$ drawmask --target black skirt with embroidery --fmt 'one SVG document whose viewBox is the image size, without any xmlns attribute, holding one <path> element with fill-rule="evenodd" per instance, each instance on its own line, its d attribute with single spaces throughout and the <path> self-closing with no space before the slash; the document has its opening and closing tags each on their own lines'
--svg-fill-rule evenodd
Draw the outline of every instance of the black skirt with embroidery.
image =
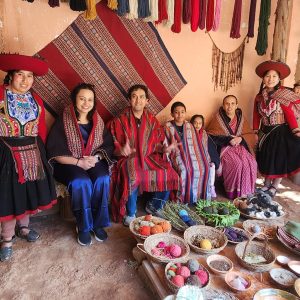
<svg viewBox="0 0 300 300">
<path fill-rule="evenodd" d="M 56 195 L 54 182 L 51 168 L 47 161 L 45 149 L 44 145 L 40 137 L 29 137 L 13 138 L 1 137 L 0 140 L 0 221 L 5 221 L 13 219 L 13 218 L 20 219 L 26 214 L 33 214 L 40 210 L 50 209 L 56 202 Z M 11 150 L 7 145 L 11 147 L 17 147 L 30 145 L 37 143 L 44 171 L 44 175 L 41 179 L 19 183 L 19 176 L 16 170 L 15 163 Z"/>
<path fill-rule="evenodd" d="M 291 131 L 287 124 L 281 124 L 283 125 L 267 126 L 262 127 L 257 152 L 257 161 L 260 173 L 267 178 L 281 178 L 293 175 L 300 171 L 300 138 L 295 136 Z"/>
</svg>

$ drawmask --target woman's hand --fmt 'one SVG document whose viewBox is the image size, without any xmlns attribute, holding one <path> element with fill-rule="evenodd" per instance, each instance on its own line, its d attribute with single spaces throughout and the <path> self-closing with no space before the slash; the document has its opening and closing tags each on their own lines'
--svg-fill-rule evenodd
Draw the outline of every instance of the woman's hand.
<svg viewBox="0 0 300 300">
<path fill-rule="evenodd" d="M 292 131 L 295 136 L 300 137 L 300 128 L 294 128 Z"/>
<path fill-rule="evenodd" d="M 84 169 L 85 170 L 87 170 L 93 167 L 94 167 L 98 160 L 97 159 L 95 156 L 85 156 L 82 158 L 80 158 L 77 164 L 77 166 L 78 166 Z"/>
<path fill-rule="evenodd" d="M 163 153 L 172 153 L 170 152 L 175 151 L 177 154 L 179 151 L 179 150 L 178 146 L 182 144 L 183 143 L 178 143 L 173 137 L 172 139 L 172 143 L 169 145 L 168 146 L 166 145 L 163 146 Z"/>
</svg>

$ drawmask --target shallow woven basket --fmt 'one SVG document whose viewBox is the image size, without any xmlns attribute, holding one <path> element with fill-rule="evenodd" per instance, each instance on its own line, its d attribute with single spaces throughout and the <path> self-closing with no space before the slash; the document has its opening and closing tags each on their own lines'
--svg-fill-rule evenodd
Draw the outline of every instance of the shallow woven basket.
<svg viewBox="0 0 300 300">
<path fill-rule="evenodd" d="M 136 218 L 134 220 L 130 222 L 129 228 L 131 232 L 132 232 L 135 238 L 139 243 L 144 241 L 148 236 L 142 235 L 137 232 L 134 228 L 134 226 L 139 220 L 143 220 L 144 216 Z M 170 233 L 171 229 L 171 223 L 167 220 L 158 217 L 152 216 L 152 220 L 159 222 L 163 222 L 164 221 L 169 223 L 170 225 L 170 229 L 165 233 Z"/>
<path fill-rule="evenodd" d="M 137 247 L 147 255 L 147 257 L 153 261 L 160 263 L 167 263 L 171 262 L 174 263 L 186 260 L 190 252 L 190 250 L 189 246 L 184 239 L 174 235 L 166 233 L 160 233 L 162 234 L 157 234 L 147 237 L 143 245 L 141 244 L 137 244 Z M 168 245 L 172 244 L 176 244 L 181 247 L 182 251 L 182 253 L 180 257 L 174 259 L 162 256 L 156 256 L 152 255 L 151 250 L 156 247 L 159 242 L 164 242 Z"/>
<path fill-rule="evenodd" d="M 261 233 L 258 235 L 266 237 L 264 242 L 253 241 L 253 239 L 257 237 L 257 235 L 255 235 L 251 236 L 249 240 L 241 243 L 236 246 L 235 248 L 235 252 L 237 256 L 239 263 L 244 267 L 252 271 L 259 272 L 264 272 L 270 270 L 275 261 L 276 257 L 274 253 L 270 247 L 268 247 L 268 240 L 267 236 Z M 261 255 L 266 259 L 266 263 L 249 263 L 244 260 L 245 256 L 249 253 L 253 253 L 254 254 Z"/>
<path fill-rule="evenodd" d="M 167 271 L 171 266 L 175 262 L 170 262 L 166 265 L 165 270 L 165 280 L 169 288 L 172 292 L 177 293 L 179 289 L 179 287 L 175 285 L 172 281 L 168 279 L 167 275 Z M 208 287 L 210 282 L 210 274 L 208 270 L 199 262 L 199 266 L 200 265 L 202 269 L 206 271 L 208 275 L 208 281 L 205 286 L 201 287 L 201 289 L 204 289 Z M 178 261 L 181 263 L 185 265 L 187 262 L 187 260 L 182 260 L 184 261 Z"/>
<path fill-rule="evenodd" d="M 226 246 L 228 242 L 228 240 L 225 234 L 219 230 L 213 227 L 202 225 L 195 225 L 197 226 L 192 226 L 185 230 L 184 234 L 184 238 L 192 249 L 194 251 L 197 253 L 206 254 L 214 254 L 218 253 L 223 250 Z M 195 239 L 198 235 L 202 235 L 205 240 L 205 238 L 211 240 L 217 240 L 220 246 L 221 247 L 211 249 L 209 250 L 203 249 L 194 245 L 193 243 Z"/>
</svg>

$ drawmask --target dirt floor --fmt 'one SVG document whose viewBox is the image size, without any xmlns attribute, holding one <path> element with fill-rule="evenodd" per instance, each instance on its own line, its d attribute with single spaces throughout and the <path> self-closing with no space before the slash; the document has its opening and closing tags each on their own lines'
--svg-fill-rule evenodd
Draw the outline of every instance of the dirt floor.
<svg viewBox="0 0 300 300">
<path fill-rule="evenodd" d="M 35 243 L 29 243 L 23 240 L 17 239 L 13 247 L 14 251 L 13 257 L 9 262 L 0 263 L 0 299 L 88 299 L 128 299 L 132 300 L 139 299 L 147 300 L 155 298 L 140 279 L 137 272 L 137 265 L 132 256 L 132 250 L 136 243 L 128 228 L 118 224 L 114 224 L 108 230 L 109 239 L 103 243 L 95 242 L 89 247 L 82 247 L 76 241 L 75 227 L 73 222 L 64 221 L 59 214 L 32 217 L 31 226 L 41 233 L 41 238 Z M 300 222 L 300 187 L 285 179 L 275 200 L 281 203 L 287 213 L 286 218 Z M 218 195 L 222 198 L 223 189 L 217 187 Z M 144 214 L 141 208 L 140 214 Z"/>
</svg>

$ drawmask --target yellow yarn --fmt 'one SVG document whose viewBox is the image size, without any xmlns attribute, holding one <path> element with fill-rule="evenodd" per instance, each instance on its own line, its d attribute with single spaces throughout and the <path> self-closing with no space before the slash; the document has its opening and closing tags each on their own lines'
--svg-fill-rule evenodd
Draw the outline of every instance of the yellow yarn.
<svg viewBox="0 0 300 300">
<path fill-rule="evenodd" d="M 116 0 L 108 0 L 108 4 L 107 5 L 110 9 L 115 10 L 118 8 L 118 1 Z"/>
<path fill-rule="evenodd" d="M 87 9 L 84 14 L 84 18 L 87 20 L 93 20 L 97 17 L 96 6 L 95 0 L 86 0 L 86 3 Z"/>
</svg>

